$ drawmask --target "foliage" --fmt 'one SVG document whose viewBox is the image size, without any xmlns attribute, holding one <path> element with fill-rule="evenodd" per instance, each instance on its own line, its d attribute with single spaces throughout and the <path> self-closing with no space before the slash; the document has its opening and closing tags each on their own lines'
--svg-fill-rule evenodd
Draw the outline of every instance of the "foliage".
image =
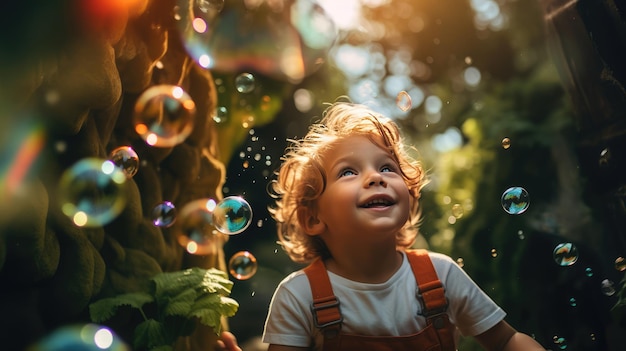
<svg viewBox="0 0 626 351">
<path fill-rule="evenodd" d="M 161 273 L 152 278 L 148 291 L 139 291 L 101 299 L 91 304 L 89 310 L 92 322 L 101 323 L 109 320 L 115 316 L 121 306 L 128 306 L 139 311 L 145 320 L 137 326 L 134 332 L 133 346 L 137 349 L 162 350 L 172 350 L 172 346 L 178 337 L 190 335 L 195 328 L 197 322 L 210 327 L 219 335 L 221 331 L 221 317 L 232 317 L 237 312 L 239 305 L 234 299 L 228 297 L 234 284 L 228 278 L 227 274 L 217 269 L 204 269 L 196 267 L 182 271 Z M 152 304 L 156 306 L 154 315 L 146 315 L 147 306 Z"/>
</svg>

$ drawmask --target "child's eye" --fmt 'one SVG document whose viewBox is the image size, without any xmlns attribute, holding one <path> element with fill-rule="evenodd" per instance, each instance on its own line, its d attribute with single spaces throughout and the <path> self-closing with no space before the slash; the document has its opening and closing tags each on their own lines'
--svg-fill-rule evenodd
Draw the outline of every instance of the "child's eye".
<svg viewBox="0 0 626 351">
<path fill-rule="evenodd" d="M 350 175 L 354 175 L 356 174 L 353 170 L 349 169 L 345 169 L 340 172 L 339 177 L 350 176 Z"/>
<path fill-rule="evenodd" d="M 390 166 L 386 165 L 381 168 L 381 172 L 395 172 L 395 167 Z"/>
</svg>

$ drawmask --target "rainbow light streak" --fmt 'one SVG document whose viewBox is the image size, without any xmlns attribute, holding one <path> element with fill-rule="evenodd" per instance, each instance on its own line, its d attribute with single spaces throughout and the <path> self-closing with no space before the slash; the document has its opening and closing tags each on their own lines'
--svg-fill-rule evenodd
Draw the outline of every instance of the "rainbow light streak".
<svg viewBox="0 0 626 351">
<path fill-rule="evenodd" d="M 45 142 L 45 131 L 40 124 L 23 126 L 8 139 L 6 143 L 0 151 L 0 198 L 4 199 L 13 195 L 29 172 L 43 149 Z"/>
</svg>

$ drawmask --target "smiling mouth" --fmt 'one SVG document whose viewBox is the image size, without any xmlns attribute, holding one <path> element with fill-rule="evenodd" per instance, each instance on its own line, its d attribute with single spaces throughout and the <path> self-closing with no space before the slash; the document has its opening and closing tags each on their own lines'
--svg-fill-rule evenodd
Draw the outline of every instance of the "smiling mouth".
<svg viewBox="0 0 626 351">
<path fill-rule="evenodd" d="M 383 198 L 378 198 L 369 201 L 359 207 L 366 208 L 381 208 L 390 206 L 396 204 L 391 200 Z"/>
</svg>

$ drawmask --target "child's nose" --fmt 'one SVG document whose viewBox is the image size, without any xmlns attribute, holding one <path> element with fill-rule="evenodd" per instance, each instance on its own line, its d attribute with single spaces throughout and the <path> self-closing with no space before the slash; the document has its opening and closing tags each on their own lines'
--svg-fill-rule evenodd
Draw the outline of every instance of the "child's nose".
<svg viewBox="0 0 626 351">
<path fill-rule="evenodd" d="M 366 180 L 366 184 L 368 188 L 369 187 L 377 185 L 385 186 L 387 184 L 386 183 L 383 177 L 380 173 L 381 172 L 374 171 L 370 172 Z"/>
</svg>

